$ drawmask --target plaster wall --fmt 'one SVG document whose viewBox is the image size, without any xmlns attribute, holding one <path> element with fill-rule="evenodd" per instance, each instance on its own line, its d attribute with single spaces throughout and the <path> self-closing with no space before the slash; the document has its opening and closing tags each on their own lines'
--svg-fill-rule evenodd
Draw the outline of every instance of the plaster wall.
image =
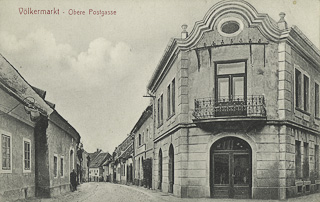
<svg viewBox="0 0 320 202">
<path fill-rule="evenodd" d="M 11 135 L 12 145 L 12 171 L 8 173 L 4 173 L 0 167 L 0 199 L 7 200 L 9 199 L 12 200 L 24 198 L 31 197 L 35 196 L 35 158 L 34 123 L 31 122 L 29 116 L 25 113 L 23 104 L 19 102 L 0 88 L 0 96 L 1 100 L 0 111 L 0 133 L 3 134 Z M 24 138 L 30 140 L 31 148 L 31 163 L 31 171 L 23 171 L 23 159 L 24 153 L 23 148 Z M 16 106 L 19 104 L 21 104 L 16 108 L 9 114 L 4 114 Z M 1 167 L 3 165 L 0 163 Z"/>
</svg>

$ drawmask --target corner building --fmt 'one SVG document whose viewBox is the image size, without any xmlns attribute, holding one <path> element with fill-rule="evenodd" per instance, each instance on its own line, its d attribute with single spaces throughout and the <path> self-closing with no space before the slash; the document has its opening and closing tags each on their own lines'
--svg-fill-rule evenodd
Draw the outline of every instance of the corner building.
<svg viewBox="0 0 320 202">
<path fill-rule="evenodd" d="M 182 38 L 171 39 L 147 86 L 149 94 L 154 96 L 155 126 L 154 147 L 153 184 L 154 188 L 179 197 L 247 198 L 264 199 L 284 199 L 301 195 L 319 192 L 319 122 L 320 52 L 297 27 L 287 27 L 284 13 L 280 13 L 280 21 L 275 21 L 265 14 L 258 13 L 253 6 L 244 1 L 221 1 L 213 6 L 207 13 L 202 21 L 197 21 L 189 36 L 183 24 Z"/>
</svg>

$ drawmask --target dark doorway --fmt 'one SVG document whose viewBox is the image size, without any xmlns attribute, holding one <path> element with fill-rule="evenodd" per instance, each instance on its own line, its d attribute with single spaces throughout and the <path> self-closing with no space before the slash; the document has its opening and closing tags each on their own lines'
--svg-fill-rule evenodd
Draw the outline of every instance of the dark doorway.
<svg viewBox="0 0 320 202">
<path fill-rule="evenodd" d="M 162 190 L 162 151 L 160 148 L 159 152 L 159 156 L 158 165 L 159 168 L 158 173 L 159 178 L 158 181 L 159 185 L 158 183 L 158 189 L 161 190 Z"/>
<path fill-rule="evenodd" d="M 247 142 L 239 138 L 233 137 L 227 137 L 219 140 L 212 145 L 210 152 L 210 185 L 211 197 L 218 198 L 251 198 L 252 176 L 252 168 L 251 159 L 252 153 L 251 148 Z"/>
<path fill-rule="evenodd" d="M 174 149 L 172 143 L 169 148 L 169 162 L 168 166 L 169 176 L 169 188 L 168 192 L 171 193 L 173 193 L 174 177 Z"/>
</svg>

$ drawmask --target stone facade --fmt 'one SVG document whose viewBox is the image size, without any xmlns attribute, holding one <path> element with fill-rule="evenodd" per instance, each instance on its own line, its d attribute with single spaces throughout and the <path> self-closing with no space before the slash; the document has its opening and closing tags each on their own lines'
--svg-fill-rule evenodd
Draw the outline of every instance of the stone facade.
<svg viewBox="0 0 320 202">
<path fill-rule="evenodd" d="M 216 197 L 270 199 L 284 199 L 303 194 L 313 193 L 319 190 L 319 109 L 319 79 L 320 52 L 303 34 L 297 27 L 287 28 L 283 12 L 278 23 L 264 14 L 258 13 L 251 5 L 244 1 L 222 1 L 213 6 L 201 21 L 197 22 L 190 35 L 186 38 L 171 40 L 148 85 L 149 94 L 154 95 L 155 117 L 154 158 L 153 179 L 154 188 L 171 193 L 179 197 Z"/>
<path fill-rule="evenodd" d="M 2 170 L 2 163 L 0 163 L 1 166 L 0 171 L 0 202 L 2 197 L 4 201 L 6 198 L 15 199 L 31 197 L 35 196 L 35 150 L 34 143 L 35 145 L 34 136 L 34 124 L 29 118 L 29 117 L 24 111 L 23 105 L 18 106 L 13 112 L 9 114 L 5 114 L 8 110 L 15 106 L 19 105 L 21 101 L 16 99 L 0 88 L 1 105 L 0 110 L 0 129 L 1 137 L 0 141 L 1 145 L 3 144 L 2 135 L 6 135 L 10 136 L 12 148 L 11 152 L 11 170 Z M 25 139 L 30 142 L 30 169 L 24 169 L 24 159 L 23 161 L 24 148 L 23 148 Z M 2 154 L 0 154 L 1 160 L 2 158 Z"/>
</svg>

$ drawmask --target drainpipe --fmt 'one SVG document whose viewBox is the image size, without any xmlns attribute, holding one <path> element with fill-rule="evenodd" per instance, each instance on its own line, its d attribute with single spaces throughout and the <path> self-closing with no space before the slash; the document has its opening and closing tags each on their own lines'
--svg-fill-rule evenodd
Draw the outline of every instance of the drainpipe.
<svg viewBox="0 0 320 202">
<path fill-rule="evenodd" d="M 149 91 L 148 94 L 151 98 L 152 96 L 153 107 L 152 111 L 153 115 L 152 113 L 153 121 L 153 139 L 152 137 L 153 145 L 153 156 L 152 165 L 153 163 L 152 170 L 153 176 L 154 176 L 152 181 L 153 181 L 153 188 L 154 190 L 156 186 L 155 177 L 154 168 L 155 170 L 155 147 L 154 140 L 156 132 L 155 133 L 156 127 L 156 120 L 155 113 L 156 115 L 155 111 L 156 109 L 155 105 L 156 101 L 155 103 L 156 96 Z"/>
</svg>

